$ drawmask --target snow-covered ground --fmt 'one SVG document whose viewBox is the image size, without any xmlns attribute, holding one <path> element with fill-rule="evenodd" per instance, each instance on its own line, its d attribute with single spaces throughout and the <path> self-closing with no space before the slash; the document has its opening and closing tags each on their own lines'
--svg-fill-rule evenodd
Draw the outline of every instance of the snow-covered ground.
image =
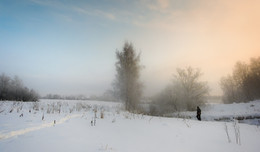
<svg viewBox="0 0 260 152">
<path fill-rule="evenodd" d="M 73 151 L 78 152 L 156 152 L 161 151 L 165 152 L 179 151 L 186 152 L 190 151 L 217 152 L 221 151 L 236 152 L 242 152 L 247 151 L 254 152 L 258 152 L 260 148 L 260 129 L 258 126 L 232 122 L 201 121 L 186 119 L 154 117 L 137 114 L 133 114 L 123 111 L 121 104 L 112 102 L 86 101 L 41 100 L 41 102 L 35 103 L 9 102 L 11 101 L 0 102 L 0 152 L 13 152 L 17 151 L 22 152 L 44 152 L 48 151 L 59 152 Z M 240 114 L 246 114 L 252 111 L 259 114 L 259 106 L 258 102 L 251 102 L 255 106 L 237 104 L 225 106 L 232 106 L 226 109 L 224 105 L 212 105 L 202 108 L 202 114 L 210 113 L 210 110 L 215 115 L 232 115 L 232 112 L 228 113 L 227 111 L 236 111 L 241 105 L 241 109 L 248 109 L 238 113 Z M 91 121 L 97 116 L 95 126 L 91 126 Z M 105 117 L 101 118 L 102 114 Z"/>
<path fill-rule="evenodd" d="M 255 125 L 260 125 L 260 101 L 258 100 L 259 101 L 254 101 L 247 103 L 243 103 L 223 104 L 207 104 L 203 107 L 200 107 L 202 111 L 202 115 L 201 116 L 202 120 L 207 121 L 215 121 L 213 120 L 222 121 L 233 121 L 233 119 L 239 119 L 239 122 Z M 196 111 L 193 111 L 189 112 L 178 112 L 171 114 L 167 115 L 169 116 L 185 118 L 196 119 Z"/>
</svg>

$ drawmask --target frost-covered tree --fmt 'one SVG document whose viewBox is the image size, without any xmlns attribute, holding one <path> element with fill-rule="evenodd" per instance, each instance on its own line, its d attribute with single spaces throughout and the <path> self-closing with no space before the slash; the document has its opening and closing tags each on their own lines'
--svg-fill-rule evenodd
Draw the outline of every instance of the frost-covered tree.
<svg viewBox="0 0 260 152">
<path fill-rule="evenodd" d="M 225 77 L 222 78 L 220 83 L 223 93 L 223 100 L 225 103 L 242 102 L 247 102 L 253 100 L 260 99 L 260 57 L 256 58 L 252 58 L 250 62 L 250 64 L 248 64 L 241 62 L 237 62 L 233 70 L 233 71 L 232 75 Z"/>
<path fill-rule="evenodd" d="M 222 90 L 224 93 L 222 97 L 222 99 L 224 102 L 225 103 L 232 103 L 238 100 L 238 93 L 237 95 L 238 90 L 236 89 L 238 89 L 235 82 L 232 77 L 232 76 L 228 75 L 230 76 L 224 77 L 222 77 L 220 81 L 220 85 Z"/>
<path fill-rule="evenodd" d="M 10 84 L 10 94 L 14 101 L 15 100 L 17 101 L 22 100 L 23 96 L 24 92 L 23 94 L 23 90 L 22 92 L 24 85 L 23 87 L 23 83 L 21 79 L 17 76 L 15 76 L 12 80 Z"/>
<path fill-rule="evenodd" d="M 116 51 L 116 55 L 117 61 L 115 65 L 116 67 L 116 78 L 114 84 L 114 88 L 116 93 L 120 99 L 120 100 L 124 102 L 125 106 L 125 109 L 129 111 L 134 111 L 136 110 L 142 94 L 142 84 L 139 79 L 140 75 L 141 66 L 140 63 L 140 54 L 136 54 L 136 52 L 134 49 L 133 45 L 130 43 L 126 42 L 123 47 L 123 51 Z"/>
<path fill-rule="evenodd" d="M 204 82 L 200 80 L 202 74 L 199 69 L 194 69 L 190 67 L 183 69 L 178 68 L 175 75 L 174 75 L 172 83 L 169 85 L 159 94 L 153 99 L 155 104 L 158 105 L 158 114 L 170 113 L 170 112 L 186 110 L 195 110 L 197 106 L 203 105 L 206 101 L 206 96 L 208 95 L 209 89 L 207 82 Z"/>
<path fill-rule="evenodd" d="M 251 100 L 260 99 L 260 57 L 256 58 L 252 58 L 250 62 L 249 71 L 250 71 L 249 76 L 247 82 L 246 81 L 247 86 L 250 86 L 250 92 Z"/>
<path fill-rule="evenodd" d="M 196 107 L 205 103 L 206 97 L 207 96 L 209 92 L 209 88 L 206 82 L 201 81 L 200 79 L 202 75 L 201 71 L 198 69 L 194 69 L 190 67 L 185 68 L 187 69 L 177 69 L 177 74 L 173 77 L 175 77 L 174 82 L 175 83 L 174 86 L 179 86 L 180 90 L 182 90 L 179 100 L 183 103 L 184 103 L 188 110 L 195 110 Z"/>
<path fill-rule="evenodd" d="M 21 79 L 17 76 L 16 75 L 13 79 L 8 76 L 4 75 L 6 74 L 1 74 L 3 75 L 0 75 L 0 100 L 7 100 L 24 101 L 37 101 L 39 97 L 39 95 L 33 90 L 32 89 L 30 90 L 26 87 L 24 87 L 24 86 Z"/>
<path fill-rule="evenodd" d="M 249 70 L 248 66 L 244 63 L 240 62 L 237 62 L 234 68 L 233 73 L 233 74 L 226 77 L 222 77 L 220 81 L 220 85 L 223 92 L 223 93 L 222 99 L 224 103 L 226 103 L 241 102 L 247 100 L 247 98 L 249 98 L 248 90 L 246 89 L 247 87 L 247 85 L 245 85 L 245 80 L 248 78 Z"/>
<path fill-rule="evenodd" d="M 0 77 L 0 100 L 3 99 L 4 99 L 8 98 L 9 94 L 8 96 L 9 93 L 10 85 L 10 77 L 9 77 L 4 74 L 3 73 Z"/>
</svg>

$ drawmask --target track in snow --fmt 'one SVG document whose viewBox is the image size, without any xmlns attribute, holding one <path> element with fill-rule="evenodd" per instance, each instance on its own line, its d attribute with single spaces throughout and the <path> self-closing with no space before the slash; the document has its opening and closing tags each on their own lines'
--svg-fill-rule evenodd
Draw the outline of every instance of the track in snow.
<svg viewBox="0 0 260 152">
<path fill-rule="evenodd" d="M 56 124 L 54 124 L 54 122 L 45 123 L 35 127 L 32 127 L 18 130 L 9 132 L 4 134 L 0 134 L 0 140 L 6 139 L 9 138 L 16 136 L 22 135 L 27 133 L 30 132 L 38 130 L 49 127 L 53 127 L 52 126 L 61 124 L 68 120 L 72 118 L 79 117 L 82 115 L 76 114 L 75 115 L 71 115 L 70 117 L 70 115 L 60 119 L 61 120 L 56 121 Z"/>
</svg>

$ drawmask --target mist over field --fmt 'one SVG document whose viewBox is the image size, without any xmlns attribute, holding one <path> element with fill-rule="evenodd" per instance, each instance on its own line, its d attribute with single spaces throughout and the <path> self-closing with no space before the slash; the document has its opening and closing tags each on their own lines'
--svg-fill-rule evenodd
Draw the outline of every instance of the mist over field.
<svg viewBox="0 0 260 152">
<path fill-rule="evenodd" d="M 46 151 L 63 152 L 67 151 L 118 152 L 125 152 L 192 151 L 221 151 L 238 152 L 247 151 L 258 152 L 260 135 L 260 27 L 260 1 L 252 0 L 231 0 L 227 1 L 219 0 L 131 0 L 92 0 L 78 1 L 56 0 L 0 0 L 0 152 L 17 151 L 25 152 Z"/>
<path fill-rule="evenodd" d="M 137 52 L 141 52 L 141 63 L 144 67 L 140 77 L 145 86 L 144 93 L 148 97 L 161 91 L 171 80 L 176 68 L 185 68 L 189 66 L 201 69 L 204 81 L 208 81 L 211 95 L 223 95 L 219 86 L 220 78 L 231 73 L 233 67 L 237 61 L 249 62 L 250 58 L 259 56 L 260 45 L 258 41 L 260 33 L 259 28 L 259 1 L 251 1 L 245 2 L 241 0 L 237 1 L 233 0 L 228 2 L 218 1 L 171 1 L 165 0 L 119 1 L 115 0 L 109 1 L 86 1 L 68 2 L 60 0 L 50 1 L 33 0 L 15 1 L 9 1 L 3 0 L 0 4 L 1 21 L 0 28 L 1 35 L 0 40 L 0 72 L 12 77 L 16 75 L 20 77 L 29 88 L 34 88 L 40 95 L 44 96 L 50 93 L 65 95 L 75 95 L 82 94 L 87 96 L 94 95 L 101 95 L 110 88 L 115 76 L 115 51 L 122 49 L 124 41 L 132 42 Z"/>
</svg>

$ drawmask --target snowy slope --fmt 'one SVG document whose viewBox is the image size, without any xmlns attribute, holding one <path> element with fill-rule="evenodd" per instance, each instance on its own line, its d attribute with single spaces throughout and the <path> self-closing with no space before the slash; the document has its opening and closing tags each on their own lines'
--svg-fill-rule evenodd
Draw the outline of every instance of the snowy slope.
<svg viewBox="0 0 260 152">
<path fill-rule="evenodd" d="M 113 152 L 155 152 L 162 151 L 166 152 L 179 151 L 205 151 L 217 152 L 222 151 L 239 152 L 245 151 L 258 152 L 260 147 L 259 143 L 260 137 L 260 128 L 254 125 L 240 124 L 236 125 L 232 122 L 227 123 L 223 122 L 201 122 L 194 120 L 156 117 L 133 114 L 122 111 L 120 103 L 107 102 L 85 101 L 66 101 L 42 100 L 39 104 L 39 110 L 33 110 L 34 103 L 24 103 L 0 102 L 1 111 L 0 116 L 0 152 L 7 152 L 17 151 L 26 152 L 45 151 L 65 152 L 69 151 L 82 152 Z M 91 122 L 96 114 L 96 125 L 92 127 Z M 242 142 L 237 142 L 236 134 Z M 101 120 L 101 113 L 105 115 Z M 44 120 L 41 119 L 44 113 Z M 17 111 L 22 105 L 22 109 Z M 13 110 L 10 114 L 10 109 L 15 109 Z M 23 117 L 18 116 L 23 113 Z M 234 133 L 239 130 L 239 134 Z M 48 108 L 51 112 L 47 113 Z M 55 111 L 50 107 L 54 107 Z M 31 108 L 31 113 L 28 112 Z M 56 124 L 53 123 L 56 119 Z"/>
</svg>

